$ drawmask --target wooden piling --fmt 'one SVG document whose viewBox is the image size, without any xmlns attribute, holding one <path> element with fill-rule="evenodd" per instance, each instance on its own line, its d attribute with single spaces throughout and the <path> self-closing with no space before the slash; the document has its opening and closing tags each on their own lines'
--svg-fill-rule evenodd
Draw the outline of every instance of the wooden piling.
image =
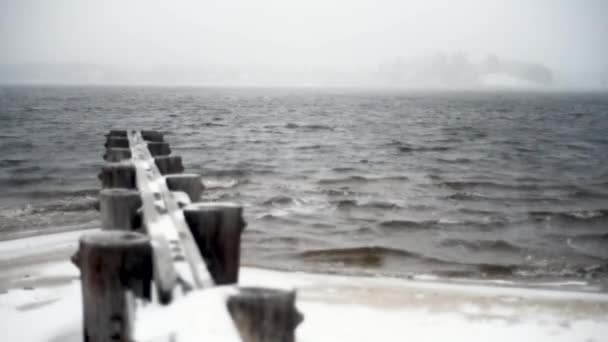
<svg viewBox="0 0 608 342">
<path fill-rule="evenodd" d="M 110 137 L 110 136 L 127 138 L 127 131 L 125 130 L 110 130 L 109 134 L 106 135 L 106 137 Z"/>
<path fill-rule="evenodd" d="M 137 221 L 137 210 L 141 207 L 142 203 L 140 195 L 138 191 L 128 189 L 115 188 L 111 189 L 102 189 L 99 194 L 99 199 L 102 227 L 105 230 L 130 230 L 136 228 Z"/>
<path fill-rule="evenodd" d="M 73 259 L 80 269 L 81 277 L 83 312 L 83 326 L 84 342 L 132 341 L 134 295 L 141 295 L 149 297 L 152 264 L 149 239 L 141 234 L 130 232 L 99 232 L 85 235 L 80 239 L 79 250 Z"/>
<path fill-rule="evenodd" d="M 150 141 L 146 144 L 152 156 L 165 156 L 171 154 L 171 150 L 169 144 L 165 142 L 160 142 Z"/>
<path fill-rule="evenodd" d="M 199 174 L 191 173 L 183 173 L 179 174 L 166 175 L 165 179 L 166 183 L 169 190 L 176 191 L 182 191 L 189 195 L 190 201 L 195 202 L 199 200 L 204 189 L 202 182 L 201 176 Z"/>
<path fill-rule="evenodd" d="M 164 134 L 160 132 L 152 130 L 142 130 L 141 133 L 143 139 L 147 141 L 158 142 L 163 142 L 164 140 Z"/>
<path fill-rule="evenodd" d="M 243 287 L 239 289 L 239 293 L 230 297 L 227 302 L 228 309 L 238 330 L 243 342 L 291 342 L 295 341 L 295 329 L 304 317 L 300 314 L 295 307 L 295 292 L 275 289 L 252 287 Z"/>
<path fill-rule="evenodd" d="M 242 206 L 231 203 L 194 203 L 199 200 L 204 187 L 198 174 L 184 174 L 181 156 L 170 156 L 171 150 L 162 133 L 155 131 L 135 131 L 113 130 L 107 135 L 105 163 L 99 175 L 102 184 L 99 199 L 103 232 L 83 236 L 73 262 L 81 269 L 84 338 L 86 342 L 108 341 L 132 341 L 134 311 L 142 310 L 141 301 L 135 301 L 133 296 L 171 306 L 174 294 L 205 290 L 211 286 L 238 283 L 241 235 L 245 225 Z M 236 288 L 237 292 L 227 298 L 226 306 L 220 305 L 229 311 L 243 342 L 294 342 L 295 330 L 303 316 L 295 309 L 295 292 L 254 287 Z M 150 237 L 132 231 L 144 227 Z M 151 296 L 152 281 L 157 292 L 156 296 Z"/>
<path fill-rule="evenodd" d="M 161 175 L 173 174 L 180 173 L 184 171 L 184 169 L 181 156 L 171 155 L 173 156 L 160 156 L 154 157 L 155 163 Z"/>
<path fill-rule="evenodd" d="M 129 147 L 129 143 L 128 139 L 124 137 L 110 136 L 109 136 L 106 141 L 107 142 L 103 145 L 107 148 L 115 147 L 122 148 L 127 148 Z"/>
<path fill-rule="evenodd" d="M 194 203 L 183 208 L 184 216 L 199 249 L 216 284 L 229 284 L 238 282 L 238 276 L 240 260 L 240 246 L 241 234 L 245 226 L 245 222 L 242 215 L 242 207 L 232 203 L 222 203 L 213 202 L 209 203 Z"/>
<path fill-rule="evenodd" d="M 132 189 L 136 187 L 136 174 L 134 165 L 128 161 L 123 161 L 121 162 L 105 163 L 102 167 L 98 177 L 101 180 L 102 188 L 121 188 Z"/>
<path fill-rule="evenodd" d="M 131 158 L 131 150 L 128 148 L 111 147 L 106 149 L 106 152 L 103 157 L 105 161 L 112 162 L 119 162 L 123 160 L 126 160 Z"/>
</svg>

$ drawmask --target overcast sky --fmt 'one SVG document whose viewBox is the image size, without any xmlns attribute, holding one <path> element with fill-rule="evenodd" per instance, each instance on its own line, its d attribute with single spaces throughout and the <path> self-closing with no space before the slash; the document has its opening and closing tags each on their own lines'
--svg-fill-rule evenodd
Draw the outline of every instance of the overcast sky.
<svg viewBox="0 0 608 342">
<path fill-rule="evenodd" d="M 600 0 L 453 0 L 346 0 L 342 1 L 320 0 L 293 1 L 235 0 L 198 1 L 108 0 L 0 0 L 0 63 L 84 63 L 132 66 L 176 65 L 185 66 L 226 65 L 248 66 L 255 65 L 277 65 L 285 67 L 347 67 L 370 66 L 399 57 L 406 59 L 437 52 L 463 52 L 473 57 L 493 53 L 505 58 L 537 62 L 570 72 L 608 70 L 608 1 Z"/>
</svg>

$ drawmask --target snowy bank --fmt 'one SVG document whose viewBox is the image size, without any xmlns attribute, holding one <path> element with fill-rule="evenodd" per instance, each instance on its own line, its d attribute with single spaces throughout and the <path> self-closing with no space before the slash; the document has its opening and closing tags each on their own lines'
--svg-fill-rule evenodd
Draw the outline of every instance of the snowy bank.
<svg viewBox="0 0 608 342">
<path fill-rule="evenodd" d="M 368 341 L 372 340 L 395 341 L 399 340 L 502 341 L 599 341 L 608 340 L 608 293 L 565 291 L 558 286 L 551 288 L 530 288 L 494 283 L 457 283 L 426 277 L 410 280 L 386 278 L 353 277 L 292 272 L 284 272 L 243 267 L 239 284 L 298 289 L 298 308 L 306 317 L 297 330 L 298 341 Z M 0 329 L 4 341 L 80 341 L 81 309 L 79 272 L 67 259 L 75 251 L 81 231 L 64 233 L 0 242 Z"/>
</svg>

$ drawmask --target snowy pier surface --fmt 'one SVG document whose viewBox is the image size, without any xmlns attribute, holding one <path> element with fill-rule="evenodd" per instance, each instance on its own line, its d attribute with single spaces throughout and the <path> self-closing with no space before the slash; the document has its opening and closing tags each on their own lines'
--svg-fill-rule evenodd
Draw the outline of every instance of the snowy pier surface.
<svg viewBox="0 0 608 342">
<path fill-rule="evenodd" d="M 82 293 L 82 339 L 89 342 L 130 341 L 177 341 L 222 340 L 238 342 L 294 342 L 296 326 L 302 321 L 302 316 L 295 308 L 295 291 L 260 287 L 242 287 L 237 285 L 240 265 L 240 237 L 245 225 L 241 206 L 235 203 L 199 202 L 203 187 L 200 174 L 183 174 L 182 157 L 171 155 L 171 150 L 162 133 L 156 131 L 112 130 L 106 137 L 104 158 L 106 162 L 99 176 L 102 186 L 99 196 L 102 232 L 85 234 L 79 240 L 78 250 L 70 259 L 79 268 Z M 162 324 L 173 321 L 180 324 Z M 213 325 L 214 330 L 205 329 Z"/>
<path fill-rule="evenodd" d="M 296 329 L 296 341 L 489 341 L 608 341 L 608 294 L 592 292 L 592 288 L 575 291 L 564 291 L 560 283 L 546 284 L 544 288 L 524 288 L 508 282 L 498 283 L 451 283 L 429 277 L 409 280 L 386 278 L 352 277 L 266 270 L 243 267 L 239 280 L 240 286 L 254 286 L 294 288 L 298 291 L 297 309 L 307 317 Z M 76 250 L 81 232 L 69 232 L 0 242 L 0 330 L 4 341 L 81 341 L 81 296 L 79 270 L 67 260 Z M 170 319 L 159 317 L 157 311 L 151 310 L 137 319 L 147 327 L 147 338 L 162 337 L 180 325 L 189 324 L 195 313 L 183 311 Z M 179 305 L 203 315 L 197 318 L 210 322 L 199 327 L 216 341 L 228 341 L 232 338 L 223 327 L 216 325 L 219 319 L 207 311 L 180 301 Z M 204 295 L 199 298 L 191 298 L 193 303 L 205 303 L 214 297 Z"/>
</svg>

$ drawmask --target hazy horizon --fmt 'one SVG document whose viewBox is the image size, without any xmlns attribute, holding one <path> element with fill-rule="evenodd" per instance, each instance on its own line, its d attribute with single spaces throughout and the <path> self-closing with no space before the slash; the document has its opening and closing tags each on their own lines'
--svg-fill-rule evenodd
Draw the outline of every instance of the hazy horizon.
<svg viewBox="0 0 608 342">
<path fill-rule="evenodd" d="M 27 0 L 18 2 L 0 1 L 0 83 L 123 84 L 340 85 L 376 85 L 464 87 L 493 85 L 569 87 L 606 88 L 608 83 L 608 47 L 605 43 L 608 27 L 604 18 L 608 11 L 608 3 L 598 0 L 574 1 L 511 1 L 506 4 L 496 1 L 467 0 L 456 3 L 436 0 L 426 1 L 335 1 L 328 3 L 316 0 L 303 2 L 267 1 L 251 3 L 241 0 L 220 3 L 190 1 L 160 2 L 156 1 L 104 2 L 66 0 L 53 1 Z M 529 69 L 541 70 L 548 76 L 537 82 L 538 77 L 527 77 Z M 489 60 L 494 57 L 502 63 L 499 69 L 489 70 Z"/>
</svg>

